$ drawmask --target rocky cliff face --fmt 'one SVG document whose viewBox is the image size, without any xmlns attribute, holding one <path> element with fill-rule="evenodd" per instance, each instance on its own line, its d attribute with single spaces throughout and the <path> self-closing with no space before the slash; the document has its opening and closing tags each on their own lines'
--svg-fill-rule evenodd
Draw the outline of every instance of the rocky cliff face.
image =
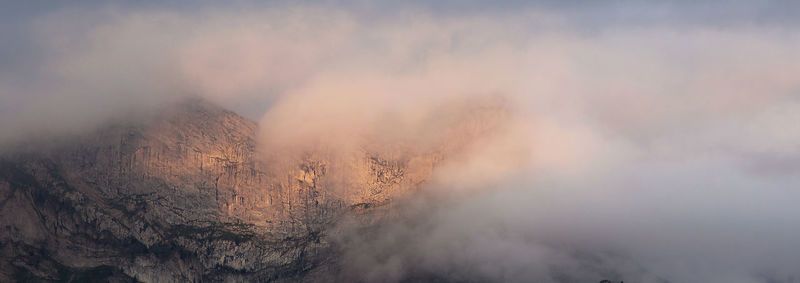
<svg viewBox="0 0 800 283">
<path fill-rule="evenodd" d="M 416 190 L 429 179 L 434 167 L 454 148 L 442 147 L 424 152 L 388 154 L 364 150 L 337 157 L 307 151 L 298 158 L 278 163 L 264 162 L 256 145 L 256 123 L 196 98 L 170 107 L 143 121 L 110 125 L 90 135 L 45 149 L 18 151 L 1 156 L 0 164 L 0 281 L 141 281 L 150 282 L 295 280 L 324 264 L 332 252 L 325 231 L 344 214 L 386 209 L 394 199 Z"/>
</svg>

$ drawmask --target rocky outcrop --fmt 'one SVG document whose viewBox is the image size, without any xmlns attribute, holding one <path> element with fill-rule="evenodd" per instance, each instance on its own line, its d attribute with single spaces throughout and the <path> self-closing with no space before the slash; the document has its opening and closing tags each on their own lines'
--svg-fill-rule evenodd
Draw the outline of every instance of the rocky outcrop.
<svg viewBox="0 0 800 283">
<path fill-rule="evenodd" d="M 259 281 L 295 280 L 324 263 L 332 252 L 325 231 L 343 214 L 385 207 L 394 199 L 416 190 L 429 179 L 434 167 L 453 149 L 439 147 L 432 151 L 388 155 L 364 150 L 333 158 L 314 152 L 306 152 L 299 158 L 282 164 L 268 163 L 261 159 L 256 146 L 256 124 L 234 113 L 198 99 L 191 99 L 168 108 L 145 120 L 111 125 L 90 135 L 45 149 L 15 151 L 0 158 L 0 281 L 142 281 L 146 282 Z"/>
</svg>

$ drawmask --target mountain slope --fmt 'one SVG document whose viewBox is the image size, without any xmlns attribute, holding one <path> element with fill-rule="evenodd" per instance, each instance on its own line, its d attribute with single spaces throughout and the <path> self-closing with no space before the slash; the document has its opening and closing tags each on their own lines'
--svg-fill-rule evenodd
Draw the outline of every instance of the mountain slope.
<svg viewBox="0 0 800 283">
<path fill-rule="evenodd" d="M 337 251 L 327 235 L 344 214 L 361 215 L 365 223 L 373 223 L 391 211 L 392 201 L 416 191 L 431 178 L 435 166 L 458 148 L 448 144 L 432 146 L 433 150 L 412 152 L 399 148 L 388 153 L 363 150 L 336 155 L 312 150 L 279 161 L 261 158 L 286 154 L 278 149 L 261 149 L 256 144 L 256 123 L 196 97 L 167 107 L 147 119 L 110 125 L 87 135 L 53 146 L 14 151 L 0 157 L 0 252 L 0 281 L 24 280 L 45 281 L 134 281 L 157 282 L 192 281 L 252 281 L 297 280 L 315 268 L 316 278 L 336 269 L 329 264 Z M 469 136 L 460 135 L 460 140 L 470 140 Z"/>
<path fill-rule="evenodd" d="M 266 183 L 253 158 L 255 123 L 202 101 L 192 100 L 170 108 L 148 121 L 107 127 L 82 140 L 44 151 L 5 156 L 0 164 L 0 223 L 4 226 L 0 242 L 4 256 L 0 268 L 2 280 L 33 278 L 48 280 L 69 280 L 88 272 L 93 276 L 150 281 L 193 281 L 229 278 L 270 278 L 301 272 L 306 268 L 306 252 L 314 247 L 305 235 L 275 235 L 246 219 L 262 218 L 257 207 L 244 211 L 239 191 L 248 190 L 253 194 Z M 99 267 L 103 272 L 92 272 Z"/>
</svg>

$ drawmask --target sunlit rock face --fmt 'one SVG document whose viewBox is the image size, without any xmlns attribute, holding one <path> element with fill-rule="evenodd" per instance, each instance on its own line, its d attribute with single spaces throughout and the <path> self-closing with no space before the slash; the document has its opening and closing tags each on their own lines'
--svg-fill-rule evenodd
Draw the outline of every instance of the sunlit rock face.
<svg viewBox="0 0 800 283">
<path fill-rule="evenodd" d="M 372 218 L 385 216 L 393 201 L 418 191 L 430 180 L 435 168 L 450 156 L 454 156 L 469 140 L 494 126 L 493 122 L 485 123 L 486 109 L 466 112 L 440 141 L 423 150 L 412 149 L 410 145 L 364 146 L 359 150 L 340 154 L 310 149 L 280 162 L 263 156 L 281 155 L 281 151 L 264 153 L 256 141 L 258 126 L 253 122 L 201 99 L 192 98 L 168 107 L 149 118 L 135 122 L 115 123 L 86 136 L 50 147 L 5 154 L 0 163 L 0 249 L 5 256 L 0 264 L 0 281 L 27 280 L 90 280 L 165 282 L 188 281 L 296 280 L 323 265 L 336 253 L 325 234 L 346 214 L 368 215 Z M 501 110 L 490 110 L 489 117 L 502 117 Z M 325 273 L 315 272 L 316 280 Z"/>
</svg>

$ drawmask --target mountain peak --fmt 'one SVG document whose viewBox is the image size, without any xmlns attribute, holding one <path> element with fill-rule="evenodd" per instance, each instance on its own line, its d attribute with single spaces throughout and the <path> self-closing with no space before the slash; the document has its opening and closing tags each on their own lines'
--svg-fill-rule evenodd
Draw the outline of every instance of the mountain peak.
<svg viewBox="0 0 800 283">
<path fill-rule="evenodd" d="M 234 124 L 224 124 L 223 126 L 245 126 L 249 128 L 255 127 L 255 122 L 244 117 L 204 98 L 199 96 L 187 96 L 174 101 L 162 107 L 156 116 L 158 118 L 166 118 L 170 121 L 176 122 L 180 121 L 186 123 L 206 122 L 219 119 L 224 120 L 229 120 L 235 122 Z M 158 123 L 164 121 L 155 121 Z M 212 125 L 204 125 L 207 126 L 214 126 Z"/>
<path fill-rule="evenodd" d="M 203 97 L 195 95 L 189 96 L 184 96 L 175 100 L 168 104 L 165 110 L 173 110 L 191 112 L 197 111 L 204 112 L 231 112 L 215 103 L 214 103 Z"/>
</svg>

